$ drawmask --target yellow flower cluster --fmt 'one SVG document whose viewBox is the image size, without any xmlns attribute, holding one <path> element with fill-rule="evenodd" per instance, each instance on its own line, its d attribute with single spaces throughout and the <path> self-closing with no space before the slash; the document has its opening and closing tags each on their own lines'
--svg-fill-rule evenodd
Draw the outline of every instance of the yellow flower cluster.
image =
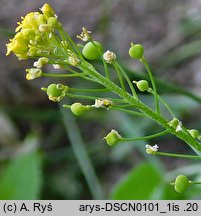
<svg viewBox="0 0 201 216">
<path fill-rule="evenodd" d="M 41 9 L 41 13 L 39 12 L 33 12 L 29 13 L 24 17 L 22 17 L 22 21 L 18 22 L 18 26 L 16 29 L 17 33 L 13 39 L 10 39 L 10 43 L 6 44 L 7 48 L 7 55 L 8 55 L 12 52 L 20 59 L 26 59 L 30 57 L 33 57 L 40 56 L 43 54 L 49 54 L 50 51 L 44 50 L 44 47 L 47 47 L 48 39 L 50 39 L 55 29 L 60 28 L 61 26 L 62 25 L 58 22 L 57 17 L 50 5 L 46 3 Z"/>
</svg>

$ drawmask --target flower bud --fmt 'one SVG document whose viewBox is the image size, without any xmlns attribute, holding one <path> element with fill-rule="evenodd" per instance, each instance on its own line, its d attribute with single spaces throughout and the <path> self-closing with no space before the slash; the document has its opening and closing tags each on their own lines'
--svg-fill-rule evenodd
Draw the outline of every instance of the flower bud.
<svg viewBox="0 0 201 216">
<path fill-rule="evenodd" d="M 143 91 L 147 91 L 149 88 L 149 83 L 145 80 L 141 80 L 137 82 L 136 85 L 139 90 L 143 92 Z"/>
<path fill-rule="evenodd" d="M 42 13 L 47 17 L 54 17 L 55 15 L 55 13 L 51 6 L 49 4 L 45 3 L 41 9 Z"/>
<path fill-rule="evenodd" d="M 99 54 L 98 49 L 101 50 L 102 50 L 102 46 L 99 42 L 95 41 L 94 40 L 92 44 L 92 42 L 88 42 L 84 47 L 82 51 L 83 56 L 88 59 L 90 60 L 94 60 L 98 58 Z"/>
<path fill-rule="evenodd" d="M 22 29 L 21 32 L 25 38 L 30 38 L 34 37 L 35 33 L 35 31 L 34 30 L 30 28 L 25 28 L 27 29 Z"/>
<path fill-rule="evenodd" d="M 182 193 L 187 189 L 189 185 L 189 181 L 187 177 L 183 175 L 179 175 L 178 177 L 177 175 L 174 185 L 175 191 L 179 192 L 177 193 Z"/>
<path fill-rule="evenodd" d="M 48 24 L 40 24 L 38 29 L 40 29 L 38 30 L 42 33 L 49 33 L 53 31 L 53 27 Z"/>
<path fill-rule="evenodd" d="M 137 44 L 133 45 L 132 43 L 130 50 L 129 48 L 129 54 L 131 58 L 137 59 L 141 59 L 143 56 L 144 52 L 144 48 L 141 44 Z"/>
<path fill-rule="evenodd" d="M 107 136 L 103 138 L 106 140 L 106 141 L 108 145 L 113 146 L 117 144 L 121 141 L 122 138 L 116 130 L 111 130 L 111 132 L 107 134 Z"/>
<path fill-rule="evenodd" d="M 36 47 L 32 47 L 34 46 L 30 47 L 28 52 L 27 55 L 31 57 L 34 57 L 41 54 L 42 52 L 42 50 Z"/>
<path fill-rule="evenodd" d="M 43 14 L 39 14 L 41 15 L 38 15 L 37 20 L 38 25 L 45 24 L 46 24 L 46 20 L 44 15 Z"/>
<path fill-rule="evenodd" d="M 200 134 L 199 134 L 198 130 L 194 129 L 190 129 L 192 130 L 188 130 L 188 131 L 193 138 L 198 138 Z"/>
<path fill-rule="evenodd" d="M 52 26 L 54 28 L 60 28 L 61 27 L 61 23 L 59 22 L 58 21 L 56 17 L 52 17 L 48 18 L 48 22 L 47 20 L 48 25 Z"/>
<path fill-rule="evenodd" d="M 73 104 L 72 104 L 70 108 L 73 114 L 77 116 L 83 115 L 88 109 L 89 111 L 89 106 L 85 106 L 78 102 L 77 102 Z"/>
<path fill-rule="evenodd" d="M 103 54 L 103 58 L 106 62 L 111 64 L 116 58 L 116 54 L 115 53 L 108 50 L 109 51 L 107 51 Z"/>
</svg>

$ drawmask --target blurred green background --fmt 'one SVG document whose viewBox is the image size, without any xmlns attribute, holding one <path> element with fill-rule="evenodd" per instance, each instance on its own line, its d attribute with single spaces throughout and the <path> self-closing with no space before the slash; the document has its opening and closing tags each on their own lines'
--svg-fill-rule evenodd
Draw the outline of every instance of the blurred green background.
<svg viewBox="0 0 201 216">
<path fill-rule="evenodd" d="M 17 0 L 9 1 L 1 0 L 0 17 L 0 43 L 1 53 L 0 66 L 1 70 L 0 85 L 0 199 L 201 199 L 201 186 L 193 186 L 183 194 L 176 193 L 169 183 L 179 174 L 188 175 L 191 180 L 201 181 L 201 164 L 197 161 L 167 158 L 160 158 L 147 155 L 145 151 L 145 144 L 158 144 L 161 151 L 179 153 L 194 154 L 188 146 L 172 136 L 167 136 L 149 141 L 151 142 L 139 141 L 131 143 L 124 143 L 113 148 L 106 145 L 102 138 L 112 129 L 117 129 L 124 137 L 145 136 L 158 131 L 158 126 L 153 122 L 124 114 L 117 111 L 94 111 L 78 118 L 71 115 L 70 110 L 64 110 L 61 106 L 48 100 L 46 95 L 40 90 L 41 86 L 46 86 L 50 83 L 60 82 L 72 86 L 81 87 L 94 87 L 89 83 L 81 80 L 69 79 L 64 80 L 40 79 L 29 81 L 25 80 L 25 69 L 32 65 L 33 61 L 18 61 L 15 56 L 5 56 L 6 50 L 5 45 L 13 34 L 18 20 L 28 12 L 35 11 L 45 3 L 45 1 L 35 1 Z M 201 5 L 199 0 L 171 0 L 167 1 L 155 0 L 76 0 L 61 0 L 59 1 L 49 1 L 65 28 L 74 39 L 84 26 L 91 30 L 94 39 L 102 42 L 106 50 L 110 49 L 116 53 L 120 61 L 127 69 L 132 79 L 139 79 L 144 76 L 144 68 L 138 63 L 129 58 L 128 51 L 131 41 L 144 44 L 145 54 L 151 65 L 158 84 L 159 92 L 170 104 L 184 124 L 190 128 L 196 128 L 201 132 L 201 114 L 200 110 L 201 94 Z M 152 98 L 144 93 L 141 97 L 146 104 L 152 104 Z M 93 100 L 84 103 L 94 104 Z M 69 102 L 74 102 L 69 99 L 65 99 Z"/>
</svg>

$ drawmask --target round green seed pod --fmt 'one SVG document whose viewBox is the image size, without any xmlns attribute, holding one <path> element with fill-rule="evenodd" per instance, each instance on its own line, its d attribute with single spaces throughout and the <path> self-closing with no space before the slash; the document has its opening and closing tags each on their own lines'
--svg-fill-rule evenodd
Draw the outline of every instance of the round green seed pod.
<svg viewBox="0 0 201 216">
<path fill-rule="evenodd" d="M 135 44 L 134 46 L 133 44 L 129 50 L 129 54 L 131 58 L 137 59 L 141 59 L 143 57 L 144 51 L 144 47 L 140 44 Z"/>
<path fill-rule="evenodd" d="M 57 84 L 50 84 L 47 89 L 47 95 L 53 97 L 58 97 L 62 95 L 62 90 L 61 90 L 57 88 Z"/>
<path fill-rule="evenodd" d="M 70 108 L 73 114 L 77 116 L 83 115 L 88 109 L 87 107 L 78 102 L 77 102 L 73 104 L 72 104 Z"/>
<path fill-rule="evenodd" d="M 200 134 L 199 133 L 196 129 L 190 129 L 192 130 L 188 130 L 188 131 L 191 135 L 193 138 L 198 138 Z"/>
<path fill-rule="evenodd" d="M 102 46 L 99 42 L 95 41 L 92 43 L 93 42 L 88 42 L 84 47 L 82 51 L 83 56 L 88 59 L 90 60 L 94 60 L 98 58 L 99 55 L 98 50 L 98 49 L 102 50 Z"/>
<path fill-rule="evenodd" d="M 111 132 L 107 134 L 107 136 L 103 139 L 105 139 L 108 145 L 113 146 L 117 144 L 122 138 L 116 130 L 111 130 Z"/>
<path fill-rule="evenodd" d="M 143 92 L 143 91 L 147 91 L 149 88 L 149 83 L 145 80 L 141 80 L 137 82 L 136 85 L 139 90 Z"/>
<path fill-rule="evenodd" d="M 189 181 L 187 177 L 183 175 L 180 175 L 176 177 L 175 183 L 174 187 L 176 192 L 177 191 L 179 193 L 183 193 L 187 188 L 189 185 Z"/>
</svg>

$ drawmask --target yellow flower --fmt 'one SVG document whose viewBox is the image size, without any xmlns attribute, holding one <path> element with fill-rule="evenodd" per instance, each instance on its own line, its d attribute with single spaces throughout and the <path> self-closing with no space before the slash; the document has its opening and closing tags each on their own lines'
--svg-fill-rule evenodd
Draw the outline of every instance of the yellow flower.
<svg viewBox="0 0 201 216">
<path fill-rule="evenodd" d="M 20 32 L 16 34 L 14 38 L 10 40 L 10 43 L 6 44 L 7 47 L 7 51 L 6 55 L 9 55 L 11 51 L 13 52 L 20 57 L 25 58 L 26 56 L 26 54 L 28 50 L 28 42 L 26 38 L 25 38 L 21 32 Z"/>
<path fill-rule="evenodd" d="M 36 57 L 40 56 L 45 53 L 45 54 L 49 54 L 49 53 L 54 51 L 52 50 L 47 49 L 49 44 L 50 40 L 50 39 L 53 35 L 54 30 L 59 28 L 62 26 L 61 25 L 58 21 L 56 16 L 52 8 L 47 4 L 45 4 L 41 9 L 42 13 L 40 12 L 31 12 L 26 15 L 26 16 L 21 18 L 21 22 L 18 22 L 18 26 L 15 31 L 17 32 L 17 33 L 13 39 L 10 39 L 10 43 L 6 44 L 7 48 L 7 52 L 6 55 L 8 55 L 12 52 L 20 59 L 25 59 L 29 57 Z"/>
<path fill-rule="evenodd" d="M 18 26 L 15 31 L 17 32 L 18 31 L 21 29 L 37 29 L 39 25 L 37 20 L 38 18 L 41 14 L 38 12 L 32 12 L 28 13 L 25 17 L 22 17 L 22 22 L 18 22 L 18 24 L 17 22 Z"/>
</svg>

